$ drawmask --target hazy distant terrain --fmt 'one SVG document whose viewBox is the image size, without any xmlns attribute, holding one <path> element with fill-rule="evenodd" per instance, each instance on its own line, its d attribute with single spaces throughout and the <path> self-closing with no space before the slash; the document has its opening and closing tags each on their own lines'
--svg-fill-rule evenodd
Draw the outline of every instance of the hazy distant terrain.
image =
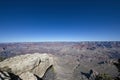
<svg viewBox="0 0 120 80">
<path fill-rule="evenodd" d="M 116 62 L 120 57 L 120 42 L 118 41 L 113 41 L 109 42 L 37 42 L 13 43 L 1 43 L 0 46 L 0 56 L 4 58 L 7 58 L 15 56 L 29 54 L 38 53 L 43 54 L 41 53 L 51 54 L 54 59 L 54 64 L 53 66 L 55 71 L 55 75 L 51 77 L 55 77 L 54 80 L 87 80 L 87 78 L 85 74 L 89 73 L 91 70 L 95 72 L 97 73 L 95 74 L 101 74 L 103 73 L 108 74 L 113 77 L 116 77 L 119 73 L 115 65 L 113 65 L 113 62 Z M 47 75 L 48 78 L 43 78 L 46 80 L 51 80 L 49 75 L 53 74 L 50 71 Z M 89 80 L 93 80 L 91 77 Z M 53 80 L 53 78 L 51 79 Z"/>
<path fill-rule="evenodd" d="M 110 57 L 113 58 L 115 57 L 116 58 L 120 56 L 118 54 L 120 53 L 119 50 L 120 46 L 120 42 L 116 41 L 118 42 L 35 42 L 31 43 L 33 42 L 19 43 L 0 43 L 0 52 L 2 56 L 9 57 L 21 54 L 33 53 L 37 52 L 42 53 L 48 53 L 58 55 L 74 55 L 72 56 L 83 53 L 87 53 L 91 54 L 96 52 L 97 53 L 101 53 L 101 54 L 105 53 L 104 55 L 108 53 L 109 59 Z"/>
</svg>

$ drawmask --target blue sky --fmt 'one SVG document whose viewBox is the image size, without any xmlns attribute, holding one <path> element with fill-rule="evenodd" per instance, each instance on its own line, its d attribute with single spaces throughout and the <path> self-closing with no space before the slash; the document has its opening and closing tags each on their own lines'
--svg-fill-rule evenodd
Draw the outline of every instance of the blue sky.
<svg viewBox="0 0 120 80">
<path fill-rule="evenodd" d="M 115 41 L 119 41 L 120 39 L 120 0 L 0 0 L 0 42 L 28 42 L 33 41 L 31 42 L 48 41 L 110 41 L 114 40 Z"/>
</svg>

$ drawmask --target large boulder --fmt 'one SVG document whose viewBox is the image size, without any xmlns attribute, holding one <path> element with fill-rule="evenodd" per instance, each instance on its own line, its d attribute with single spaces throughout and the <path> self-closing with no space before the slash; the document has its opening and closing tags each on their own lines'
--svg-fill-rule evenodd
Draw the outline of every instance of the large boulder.
<svg viewBox="0 0 120 80">
<path fill-rule="evenodd" d="M 1 62 L 0 63 L 0 69 L 2 69 L 8 67 L 11 71 L 13 74 L 19 75 L 22 77 L 20 78 L 25 78 L 25 79 L 22 80 L 29 80 L 29 78 L 26 78 L 23 76 L 25 75 L 29 75 L 26 77 L 30 77 L 34 75 L 31 74 L 34 74 L 41 78 L 42 77 L 43 77 L 46 72 L 46 71 L 49 67 L 53 65 L 53 57 L 52 59 L 51 55 L 47 54 L 33 53 L 35 54 L 30 54 L 22 55 L 10 58 L 5 60 Z M 35 80 L 35 77 L 33 77 L 34 79 L 32 80 Z M 27 73 L 30 72 L 29 74 Z"/>
</svg>

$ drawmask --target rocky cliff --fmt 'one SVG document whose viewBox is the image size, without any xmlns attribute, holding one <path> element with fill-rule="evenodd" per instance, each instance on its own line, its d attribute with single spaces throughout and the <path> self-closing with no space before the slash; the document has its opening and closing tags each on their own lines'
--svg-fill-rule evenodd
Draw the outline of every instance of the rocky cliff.
<svg viewBox="0 0 120 80">
<path fill-rule="evenodd" d="M 7 59 L 1 62 L 0 62 L 1 78 L 1 79 L 3 78 L 5 80 L 11 80 L 12 78 L 9 74 L 11 73 L 17 75 L 15 76 L 19 76 L 19 79 L 17 79 L 18 80 L 20 79 L 25 80 L 37 80 L 38 78 L 41 79 L 42 79 L 42 78 L 48 69 L 51 68 L 52 64 L 53 66 L 53 59 L 50 55 L 46 54 L 42 54 L 36 53 L 34 54 L 30 54 L 22 55 Z M 2 78 L 3 73 L 4 75 Z M 6 75 L 7 73 L 8 75 L 8 76 Z"/>
</svg>

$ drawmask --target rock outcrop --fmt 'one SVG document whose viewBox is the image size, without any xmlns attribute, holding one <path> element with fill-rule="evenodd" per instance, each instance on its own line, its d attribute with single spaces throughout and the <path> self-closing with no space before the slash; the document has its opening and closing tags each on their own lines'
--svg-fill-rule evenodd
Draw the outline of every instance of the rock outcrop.
<svg viewBox="0 0 120 80">
<path fill-rule="evenodd" d="M 0 80 L 10 80 L 11 78 L 9 74 L 7 73 L 9 72 L 4 71 L 0 71 Z"/>
<path fill-rule="evenodd" d="M 26 72 L 22 74 L 21 73 L 20 78 L 23 80 L 37 80 L 37 77 L 33 74 L 29 72 Z"/>
<path fill-rule="evenodd" d="M 19 76 L 12 73 L 11 73 L 4 71 L 0 71 L 0 80 L 22 80 Z M 23 78 L 23 80 L 24 80 L 24 79 Z"/>
<path fill-rule="evenodd" d="M 40 78 L 42 78 L 46 72 L 47 69 L 53 65 L 53 57 L 52 59 L 51 55 L 47 54 L 33 53 L 35 54 L 30 54 L 22 55 L 10 58 L 5 60 L 1 62 L 0 63 L 0 69 L 7 71 L 8 70 L 14 74 L 19 76 L 22 80 L 37 80 L 37 77 L 34 75 L 36 75 Z"/>
</svg>

